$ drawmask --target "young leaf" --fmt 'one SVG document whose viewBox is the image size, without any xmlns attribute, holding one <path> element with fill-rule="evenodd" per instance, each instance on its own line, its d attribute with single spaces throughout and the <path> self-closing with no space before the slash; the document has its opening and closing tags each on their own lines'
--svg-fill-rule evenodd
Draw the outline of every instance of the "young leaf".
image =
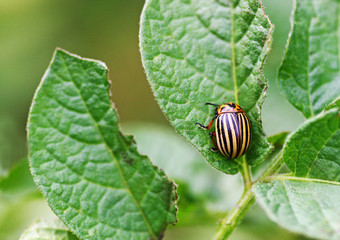
<svg viewBox="0 0 340 240">
<path fill-rule="evenodd" d="M 271 152 L 271 145 L 266 141 L 262 129 L 260 115 L 260 109 L 265 97 L 267 82 L 261 73 L 261 68 L 268 51 L 272 27 L 262 8 L 259 0 L 241 0 L 237 1 L 213 0 L 176 0 L 172 1 L 160 0 L 147 0 L 141 17 L 140 44 L 142 59 L 147 76 L 155 96 L 161 108 L 175 129 L 197 148 L 212 166 L 223 172 L 233 174 L 237 173 L 237 162 L 228 160 L 219 153 L 213 153 L 209 150 L 213 145 L 207 132 L 197 127 L 196 122 L 207 124 L 212 118 L 214 114 L 213 108 L 203 105 L 207 102 L 219 104 L 231 101 L 240 104 L 250 118 L 253 130 L 253 141 L 247 156 L 248 164 L 255 165 Z"/>
<path fill-rule="evenodd" d="M 281 132 L 271 136 L 267 138 L 268 142 L 272 144 L 275 148 L 275 149 L 277 148 L 278 149 L 282 148 L 289 133 L 290 132 L 285 131 L 283 132 Z"/>
<path fill-rule="evenodd" d="M 283 92 L 291 104 L 301 111 L 306 118 L 308 118 L 319 113 L 340 95 L 340 37 L 339 33 L 340 29 L 339 18 L 339 0 L 326 0 L 322 1 L 310 0 L 294 0 L 295 9 L 292 21 L 292 30 L 283 62 L 279 71 L 279 83 Z"/>
<path fill-rule="evenodd" d="M 159 239 L 168 223 L 176 222 L 175 195 L 175 186 L 166 176 L 163 171 L 152 165 L 148 158 L 138 154 L 134 140 L 131 136 L 123 136 L 119 130 L 117 113 L 111 106 L 109 95 L 109 83 L 107 77 L 107 68 L 102 62 L 81 58 L 58 49 L 55 53 L 52 61 L 36 93 L 31 109 L 28 124 L 28 133 L 31 169 L 35 181 L 48 201 L 52 209 L 77 236 L 82 239 L 104 239 L 108 238 L 123 239 Z"/>
<path fill-rule="evenodd" d="M 324 239 L 340 239 L 339 227 L 340 221 L 340 184 L 337 182 L 332 182 L 291 177 L 286 177 L 279 181 L 274 181 L 270 183 L 256 183 L 253 188 L 257 200 L 261 206 L 272 220 L 284 227 L 292 231 L 307 235 L 313 238 Z"/>
<path fill-rule="evenodd" d="M 283 157 L 287 165 L 295 176 L 321 179 L 340 182 L 340 119 L 338 109 L 334 109 L 330 111 L 312 118 L 304 124 L 292 135 L 288 138 L 284 150 Z"/>
<path fill-rule="evenodd" d="M 78 240 L 78 238 L 70 232 L 67 228 L 60 220 L 52 221 L 44 221 L 38 220 L 26 230 L 25 231 L 21 236 L 19 240 Z"/>
</svg>

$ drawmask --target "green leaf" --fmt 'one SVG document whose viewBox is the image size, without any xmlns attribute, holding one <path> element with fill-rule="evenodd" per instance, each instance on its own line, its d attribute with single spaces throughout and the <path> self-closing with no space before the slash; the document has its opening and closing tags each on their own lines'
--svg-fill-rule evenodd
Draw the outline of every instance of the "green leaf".
<svg viewBox="0 0 340 240">
<path fill-rule="evenodd" d="M 207 132 L 197 127 L 196 122 L 207 124 L 212 118 L 214 114 L 213 108 L 203 105 L 207 102 L 221 104 L 229 101 L 239 103 L 249 116 L 252 124 L 253 134 L 253 141 L 247 156 L 248 164 L 255 165 L 271 152 L 271 147 L 264 137 L 261 124 L 260 111 L 267 87 L 267 82 L 261 73 L 262 64 L 268 52 L 272 27 L 261 6 L 260 1 L 256 0 L 223 1 L 209 0 L 147 0 L 141 17 L 140 44 L 143 64 L 154 94 L 161 108 L 175 129 L 197 148 L 212 166 L 223 172 L 233 174 L 238 173 L 238 165 L 236 161 L 226 160 L 221 153 L 213 153 L 209 150 L 213 145 Z"/>
<path fill-rule="evenodd" d="M 282 148 L 289 133 L 290 132 L 285 131 L 283 132 L 281 132 L 271 136 L 267 138 L 268 142 L 272 144 L 275 148 Z"/>
<path fill-rule="evenodd" d="M 166 176 L 163 171 L 152 165 L 148 158 L 138 154 L 133 136 L 123 136 L 119 130 L 118 117 L 110 102 L 109 93 L 109 83 L 107 77 L 107 68 L 102 62 L 81 58 L 58 49 L 55 53 L 52 61 L 35 95 L 31 109 L 28 124 L 28 133 L 31 167 L 32 173 L 36 182 L 52 209 L 77 236 L 83 239 L 159 239 L 168 224 L 176 221 L 176 210 L 175 203 L 176 199 L 175 186 Z"/>
<path fill-rule="evenodd" d="M 293 134 L 288 138 L 284 150 L 283 158 L 287 165 L 295 176 L 322 179 L 340 182 L 340 118 L 338 110 L 335 109 L 312 118 L 306 122 Z"/>
<path fill-rule="evenodd" d="M 258 202 L 272 220 L 284 227 L 292 231 L 307 235 L 313 238 L 324 239 L 340 239 L 339 224 L 340 226 L 340 184 L 336 182 L 297 178 L 293 177 L 281 177 L 281 180 L 268 183 L 257 183 L 252 187 Z"/>
<path fill-rule="evenodd" d="M 78 238 L 70 232 L 67 228 L 60 220 L 52 221 L 46 221 L 38 220 L 26 230 L 25 231 L 21 236 L 19 240 L 77 240 Z"/>
<path fill-rule="evenodd" d="M 339 9 L 340 2 L 337 0 L 326 0 L 322 1 L 312 0 L 294 0 L 295 9 L 292 21 L 292 30 L 283 62 L 279 71 L 279 84 L 284 94 L 292 105 L 294 105 L 307 118 L 311 117 L 319 113 L 340 95 L 340 34 L 340 24 Z"/>
</svg>

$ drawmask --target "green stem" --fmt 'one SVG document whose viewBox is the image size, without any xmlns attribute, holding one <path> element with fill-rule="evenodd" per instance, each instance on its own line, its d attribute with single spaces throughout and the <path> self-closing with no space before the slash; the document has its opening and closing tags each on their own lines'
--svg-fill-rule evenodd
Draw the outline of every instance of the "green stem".
<svg viewBox="0 0 340 240">
<path fill-rule="evenodd" d="M 251 188 L 253 183 L 252 183 L 250 171 L 249 166 L 246 161 L 246 159 L 244 155 L 242 158 L 242 164 L 241 162 L 242 169 L 241 173 L 244 183 L 244 188 L 245 188 L 244 192 L 245 192 L 249 189 Z"/>
<path fill-rule="evenodd" d="M 234 207 L 227 215 L 223 220 L 221 220 L 219 228 L 211 240 L 223 240 L 228 238 L 236 227 L 241 221 L 248 210 L 254 204 L 255 200 L 254 194 L 251 188 L 253 184 L 251 178 L 248 164 L 246 162 L 245 157 L 243 157 L 241 167 L 242 165 L 242 169 L 241 173 L 244 180 L 244 192 L 242 196 Z M 274 159 L 264 170 L 262 174 L 255 182 L 261 182 L 270 176 L 276 173 L 282 166 L 284 162 L 282 157 L 283 153 L 282 151 L 276 155 Z"/>
<path fill-rule="evenodd" d="M 213 237 L 212 240 L 220 240 L 227 239 L 231 234 L 235 228 L 240 222 L 245 214 L 255 201 L 254 193 L 252 192 L 251 188 L 244 192 L 244 193 L 237 203 L 236 205 L 223 220 L 221 220 L 219 229 L 218 230 Z"/>
</svg>

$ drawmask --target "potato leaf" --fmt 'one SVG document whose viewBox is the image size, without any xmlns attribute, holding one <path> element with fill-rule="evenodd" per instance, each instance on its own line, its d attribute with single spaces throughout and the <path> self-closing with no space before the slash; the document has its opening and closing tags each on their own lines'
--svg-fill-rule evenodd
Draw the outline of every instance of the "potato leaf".
<svg viewBox="0 0 340 240">
<path fill-rule="evenodd" d="M 62 220 L 72 232 L 82 239 L 157 239 L 161 237 L 167 225 L 176 221 L 176 210 L 175 203 L 176 199 L 175 186 L 166 176 L 163 171 L 152 165 L 148 158 L 138 154 L 133 137 L 121 135 L 118 124 L 118 117 L 111 105 L 109 94 L 109 83 L 107 77 L 107 68 L 102 62 L 81 58 L 59 49 L 55 52 L 53 59 L 38 88 L 33 101 L 28 122 L 28 134 L 31 169 L 35 181 L 53 210 Z"/>
<path fill-rule="evenodd" d="M 197 148 L 210 164 L 217 169 L 225 173 L 234 174 L 238 172 L 238 165 L 236 161 L 226 160 L 222 154 L 209 151 L 213 145 L 207 132 L 197 127 L 196 122 L 207 124 L 212 118 L 214 114 L 213 108 L 203 105 L 208 102 L 219 104 L 231 101 L 240 104 L 250 117 L 253 130 L 253 141 L 246 157 L 248 164 L 254 165 L 262 161 L 271 152 L 271 147 L 264 136 L 262 129 L 260 114 L 261 105 L 264 100 L 267 83 L 261 72 L 263 62 L 268 52 L 272 26 L 265 14 L 259 0 L 239 0 L 235 1 L 217 0 L 147 0 L 141 17 L 140 44 L 143 64 L 154 94 L 161 108 L 175 129 Z"/>
<path fill-rule="evenodd" d="M 339 4 L 339 0 L 297 0 L 293 1 L 295 6 L 292 22 L 292 31 L 289 38 L 286 53 L 279 72 L 279 83 L 282 91 L 292 105 L 302 112 L 305 117 L 309 118 L 319 113 L 328 105 L 340 96 L 340 43 Z"/>
</svg>

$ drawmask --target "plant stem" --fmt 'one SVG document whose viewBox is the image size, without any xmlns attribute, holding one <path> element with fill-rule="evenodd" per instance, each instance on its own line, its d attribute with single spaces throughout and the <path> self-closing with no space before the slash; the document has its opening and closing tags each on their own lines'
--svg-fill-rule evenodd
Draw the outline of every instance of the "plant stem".
<svg viewBox="0 0 340 240">
<path fill-rule="evenodd" d="M 248 164 L 247 164 L 245 156 L 243 156 L 242 159 L 242 169 L 241 173 L 244 183 L 244 189 L 245 187 L 244 192 L 245 192 L 250 189 L 251 189 L 253 183 L 252 183 L 250 171 Z"/>
<path fill-rule="evenodd" d="M 244 192 L 242 196 L 239 200 L 236 205 L 223 220 L 221 220 L 219 229 L 218 230 L 213 237 L 212 240 L 220 240 L 227 239 L 231 234 L 235 228 L 239 223 L 242 219 L 245 214 L 255 201 L 254 195 L 254 194 L 251 189 L 251 188 Z"/>
<path fill-rule="evenodd" d="M 234 207 L 227 215 L 223 220 L 221 220 L 219 228 L 211 240 L 223 240 L 228 238 L 236 227 L 241 221 L 248 210 L 254 204 L 255 200 L 254 193 L 252 192 L 252 188 L 253 182 L 252 184 L 249 168 L 244 156 L 240 165 L 243 167 L 241 172 L 244 182 L 244 191 L 242 196 Z M 280 151 L 275 157 L 271 163 L 266 167 L 261 175 L 255 182 L 262 182 L 266 178 L 276 173 L 282 166 L 284 162 L 283 159 L 283 151 Z"/>
</svg>

